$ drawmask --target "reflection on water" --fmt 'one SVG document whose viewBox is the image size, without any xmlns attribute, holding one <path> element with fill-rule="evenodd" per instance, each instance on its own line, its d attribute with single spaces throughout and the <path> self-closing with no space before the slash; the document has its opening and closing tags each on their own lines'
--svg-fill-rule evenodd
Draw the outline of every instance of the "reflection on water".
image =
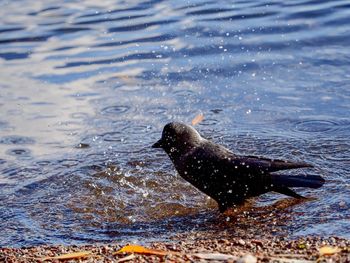
<svg viewBox="0 0 350 263">
<path fill-rule="evenodd" d="M 161 239 L 173 234 L 192 230 L 217 232 L 231 230 L 236 233 L 247 231 L 260 235 L 271 233 L 293 237 L 306 234 L 339 235 L 348 237 L 349 204 L 350 124 L 349 83 L 350 7 L 346 0 L 328 1 L 295 1 L 288 3 L 277 1 L 159 1 L 67 1 L 58 5 L 56 1 L 25 1 L 1 1 L 0 52 L 0 233 L 0 245 L 15 246 L 49 243 L 73 243 L 150 238 Z M 327 185 L 317 190 L 300 190 L 301 194 L 318 198 L 299 203 L 276 194 L 269 194 L 229 215 L 218 215 L 215 203 L 179 178 L 165 154 L 149 147 L 159 138 L 163 125 L 171 120 L 189 121 L 199 112 L 203 112 L 206 119 L 197 127 L 203 135 L 227 146 L 237 152 L 306 161 L 318 167 L 313 171 L 327 178 Z"/>
</svg>

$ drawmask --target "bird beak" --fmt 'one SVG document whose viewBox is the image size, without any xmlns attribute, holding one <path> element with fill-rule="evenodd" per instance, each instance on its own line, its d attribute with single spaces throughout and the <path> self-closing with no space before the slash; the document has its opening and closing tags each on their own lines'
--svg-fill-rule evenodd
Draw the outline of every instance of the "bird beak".
<svg viewBox="0 0 350 263">
<path fill-rule="evenodd" d="M 160 140 L 159 140 L 151 146 L 153 147 L 151 148 L 162 148 L 163 147 L 161 138 Z"/>
</svg>

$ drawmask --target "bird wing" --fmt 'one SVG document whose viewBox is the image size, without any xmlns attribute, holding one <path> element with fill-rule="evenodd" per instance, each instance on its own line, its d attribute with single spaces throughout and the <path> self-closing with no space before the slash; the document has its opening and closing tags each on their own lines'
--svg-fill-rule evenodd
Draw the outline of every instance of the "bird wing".
<svg viewBox="0 0 350 263">
<path fill-rule="evenodd" d="M 276 159 L 271 159 L 262 157 L 250 156 L 236 156 L 236 154 L 232 162 L 236 162 L 241 165 L 245 165 L 248 169 L 250 168 L 253 170 L 259 169 L 257 170 L 268 172 L 272 172 L 282 170 L 293 169 L 309 167 L 313 167 L 312 165 L 302 162 L 294 162 Z"/>
<path fill-rule="evenodd" d="M 206 159 L 216 159 L 216 162 L 220 162 L 224 165 L 228 165 L 232 167 L 236 170 L 248 173 L 252 173 L 261 172 L 265 173 L 274 172 L 280 170 L 292 169 L 308 167 L 313 167 L 312 165 L 302 162 L 294 162 L 276 159 L 271 159 L 262 157 L 252 156 L 243 156 L 237 155 L 233 153 L 224 147 L 213 143 L 205 145 L 203 154 L 204 154 Z"/>
</svg>

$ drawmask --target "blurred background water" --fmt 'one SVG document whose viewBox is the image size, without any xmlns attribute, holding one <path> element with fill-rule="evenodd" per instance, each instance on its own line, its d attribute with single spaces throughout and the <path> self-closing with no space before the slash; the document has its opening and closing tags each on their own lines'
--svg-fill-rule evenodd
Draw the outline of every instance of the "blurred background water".
<svg viewBox="0 0 350 263">
<path fill-rule="evenodd" d="M 246 231 L 261 235 L 271 233 L 292 238 L 304 235 L 339 236 L 350 238 L 350 167 L 350 3 L 346 0 L 327 1 L 315 0 L 280 1 L 273 0 L 239 1 L 174 0 L 128 1 L 35 1 L 0 1 L 0 246 L 25 246 L 41 244 L 75 244 L 92 242 L 161 240 L 185 231 L 230 231 L 237 233 Z M 201 111 L 206 119 L 196 127 L 204 136 L 225 145 L 237 153 L 306 161 L 316 166 L 311 172 L 320 174 L 328 180 L 323 188 L 315 190 L 299 189 L 299 193 L 318 198 L 311 201 L 290 205 L 288 200 L 283 205 L 273 204 L 277 200 L 283 203 L 284 196 L 269 194 L 257 199 L 253 205 L 255 209 L 227 217 L 218 214 L 215 203 L 178 177 L 166 154 L 149 147 L 160 137 L 163 126 L 172 119 L 188 122 Z"/>
</svg>

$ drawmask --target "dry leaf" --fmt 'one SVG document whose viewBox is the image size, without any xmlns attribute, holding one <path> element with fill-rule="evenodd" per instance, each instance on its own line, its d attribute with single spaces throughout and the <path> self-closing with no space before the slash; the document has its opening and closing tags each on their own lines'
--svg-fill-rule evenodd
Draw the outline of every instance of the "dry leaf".
<svg viewBox="0 0 350 263">
<path fill-rule="evenodd" d="M 48 260 L 64 260 L 75 259 L 84 258 L 88 256 L 93 252 L 90 251 L 83 251 L 79 252 L 75 252 L 64 254 L 58 256 L 50 257 L 46 257 L 39 260 L 45 261 Z"/>
<path fill-rule="evenodd" d="M 336 247 L 324 246 L 320 248 L 319 251 L 320 256 L 328 255 L 332 255 L 341 251 L 340 249 Z"/>
<path fill-rule="evenodd" d="M 298 248 L 301 249 L 306 249 L 307 248 L 305 243 L 302 242 L 298 244 Z"/>
<path fill-rule="evenodd" d="M 302 259 L 285 258 L 276 257 L 272 257 L 268 259 L 272 261 L 272 262 L 279 263 L 315 263 L 315 261 L 313 261 Z"/>
<path fill-rule="evenodd" d="M 203 122 L 204 116 L 202 113 L 198 114 L 191 122 L 191 123 L 193 126 L 201 122 L 202 120 Z"/>
<path fill-rule="evenodd" d="M 200 259 L 209 260 L 227 261 L 228 260 L 237 260 L 237 258 L 236 256 L 219 253 L 197 253 L 192 255 Z"/>
<path fill-rule="evenodd" d="M 115 262 L 119 263 L 127 261 L 132 260 L 136 257 L 134 256 L 136 255 L 132 254 L 130 255 L 129 255 L 125 257 L 119 259 Z"/>
<path fill-rule="evenodd" d="M 118 75 L 117 77 L 121 80 L 126 84 L 132 85 L 136 83 L 136 81 L 134 77 L 135 76 L 123 75 Z"/>
<path fill-rule="evenodd" d="M 131 253 L 146 254 L 151 255 L 164 256 L 168 254 L 170 254 L 170 252 L 163 251 L 159 250 L 149 249 L 139 245 L 129 245 L 125 246 L 118 251 L 113 254 L 127 253 Z"/>
</svg>

